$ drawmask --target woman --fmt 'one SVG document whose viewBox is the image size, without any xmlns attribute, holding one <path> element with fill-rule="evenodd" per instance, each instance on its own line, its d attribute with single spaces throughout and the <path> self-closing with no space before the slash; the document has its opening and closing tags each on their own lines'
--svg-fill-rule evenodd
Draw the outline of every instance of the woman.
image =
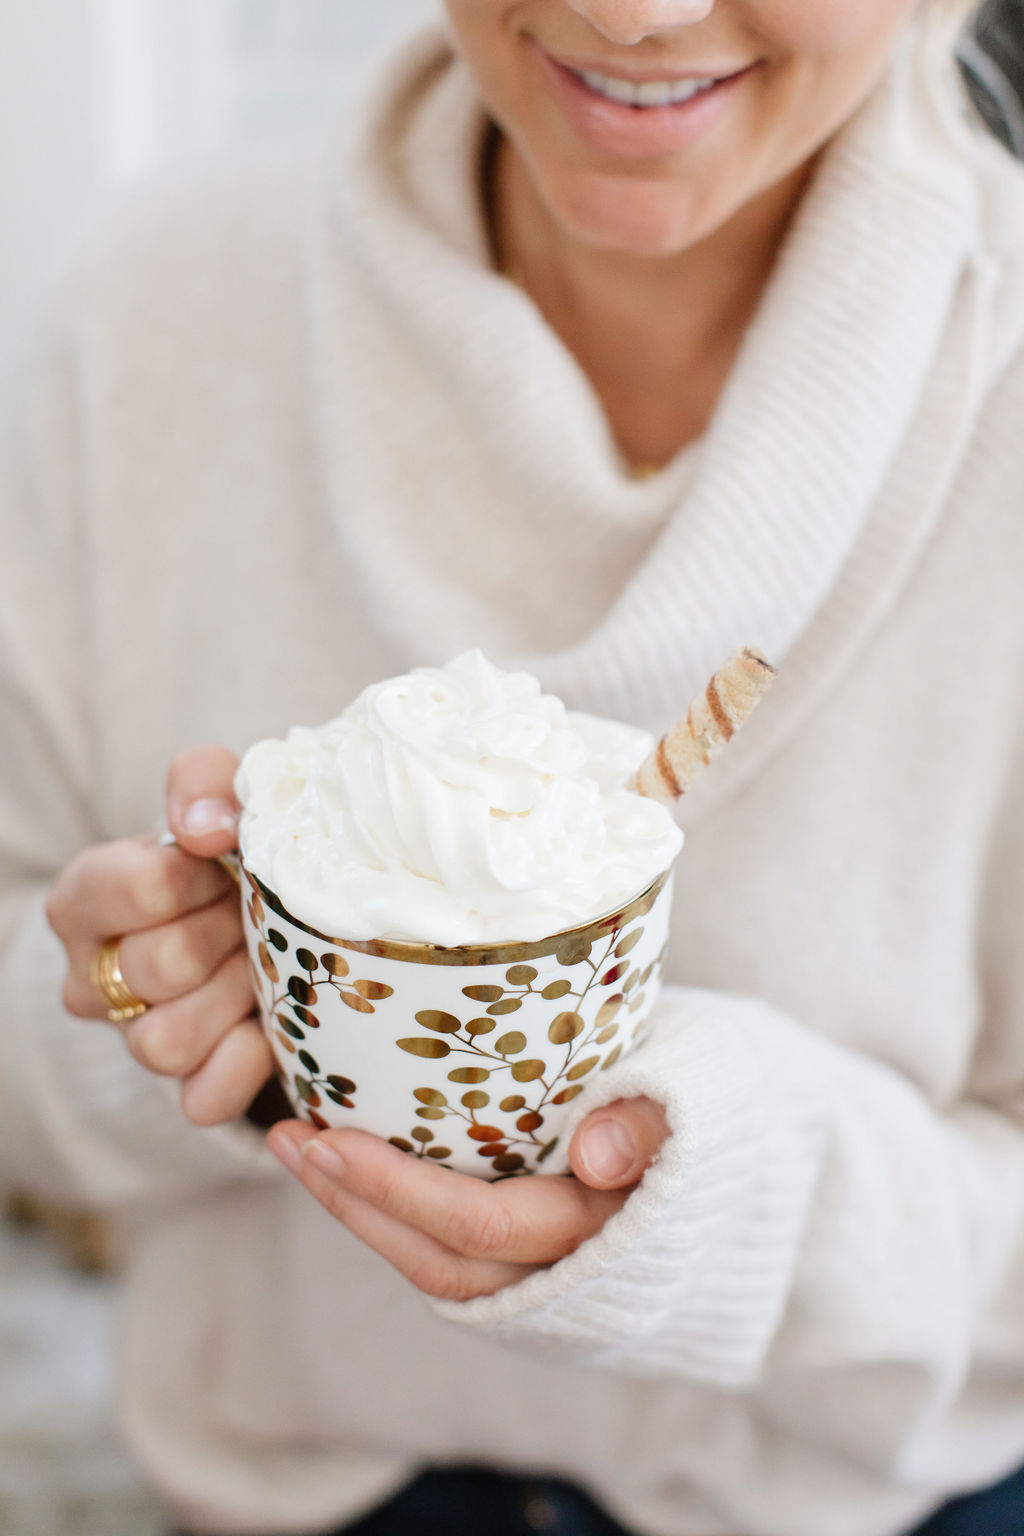
<svg viewBox="0 0 1024 1536">
<path fill-rule="evenodd" d="M 1019 730 L 1024 632 L 1019 604 L 1024 207 L 1021 173 L 966 111 L 950 50 L 964 6 L 934 0 L 447 0 L 449 32 L 417 39 L 378 81 L 352 151 L 258 160 L 143 202 L 78 268 L 39 368 L 0 582 L 4 668 L 5 1112 L 12 1169 L 22 1180 L 117 1206 L 134 1228 L 123 1341 L 124 1428 L 187 1525 L 202 1532 L 325 1532 L 397 1497 L 362 1530 L 626 1529 L 650 1536 L 882 1536 L 1019 1530 L 1024 1452 L 1024 1171 Z M 153 822 L 164 763 L 190 741 L 216 737 L 232 747 L 335 712 L 367 682 L 478 643 L 500 662 L 525 662 L 572 705 L 660 729 L 731 648 L 750 641 L 782 664 L 774 695 L 688 805 L 667 987 L 654 1037 L 585 1099 L 568 1178 L 485 1186 L 422 1165 L 363 1135 L 279 1123 L 266 1150 L 253 1127 L 270 1061 L 256 1026 L 230 890 L 211 857 L 233 842 L 232 752 L 210 748 L 178 758 L 168 788 L 176 851 L 131 836 Z M 120 1031 L 87 1031 L 55 1007 L 59 953 L 43 904 L 69 960 L 65 1000 L 72 1016 L 108 1016 L 90 971 L 99 944 L 116 937 L 123 981 L 147 1009 Z M 925 1524 L 944 1499 L 999 1485 Z"/>
</svg>

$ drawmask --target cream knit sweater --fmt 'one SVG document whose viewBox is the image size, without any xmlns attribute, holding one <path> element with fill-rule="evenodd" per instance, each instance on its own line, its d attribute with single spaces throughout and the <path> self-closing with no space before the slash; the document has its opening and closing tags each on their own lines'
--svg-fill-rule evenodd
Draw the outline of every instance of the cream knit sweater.
<svg viewBox="0 0 1024 1536">
<path fill-rule="evenodd" d="M 913 40 L 817 175 L 705 441 L 646 484 L 628 480 L 587 381 L 523 295 L 488 270 L 474 186 L 483 122 L 467 76 L 434 34 L 397 59 L 353 151 L 266 156 L 139 200 L 79 263 L 42 352 L 2 524 L 0 572 L 0 934 L 3 956 L 0 1086 L 4 1171 L 25 1183 L 121 1208 L 134 1231 L 121 1346 L 125 1430 L 187 1521 L 210 1532 L 310 1531 L 362 1510 L 425 1462 L 471 1459 L 579 1478 L 625 1523 L 648 1536 L 879 1536 L 907 1528 L 950 1491 L 990 1481 L 1024 1459 L 1024 787 L 1019 756 L 1024 689 L 1024 175 L 964 120 Z M 234 746 L 338 711 L 367 681 L 480 644 L 500 663 L 529 665 L 573 706 L 661 728 L 734 644 L 756 642 L 783 666 L 774 694 L 688 802 L 667 988 L 655 1038 L 580 1102 L 646 1093 L 665 1101 L 675 1135 L 621 1214 L 572 1257 L 489 1300 L 432 1306 L 330 1219 L 272 1161 L 246 1125 L 199 1133 L 180 1117 L 173 1088 L 134 1067 L 115 1032 L 66 1019 L 57 1000 L 62 957 L 41 916 L 45 885 L 78 847 L 154 824 L 167 762 L 181 747 L 212 737 Z"/>
</svg>

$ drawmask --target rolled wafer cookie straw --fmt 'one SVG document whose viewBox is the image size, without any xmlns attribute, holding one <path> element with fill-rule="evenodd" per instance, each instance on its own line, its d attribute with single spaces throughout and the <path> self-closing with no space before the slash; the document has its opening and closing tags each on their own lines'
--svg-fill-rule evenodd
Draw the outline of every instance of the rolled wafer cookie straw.
<svg viewBox="0 0 1024 1536">
<path fill-rule="evenodd" d="M 676 802 L 749 717 L 774 682 L 776 671 L 756 650 L 745 648 L 734 654 L 712 678 L 701 696 L 692 703 L 686 714 L 665 735 L 638 770 L 631 786 L 636 792 L 670 806 Z"/>
</svg>

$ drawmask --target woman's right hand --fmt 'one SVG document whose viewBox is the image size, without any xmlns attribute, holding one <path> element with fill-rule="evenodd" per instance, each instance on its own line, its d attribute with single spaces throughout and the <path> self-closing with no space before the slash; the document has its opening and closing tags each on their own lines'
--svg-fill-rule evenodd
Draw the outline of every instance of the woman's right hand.
<svg viewBox="0 0 1024 1536">
<path fill-rule="evenodd" d="M 129 1051 L 142 1066 L 157 1074 L 181 1079 L 183 1112 L 197 1125 L 214 1125 L 240 1117 L 273 1071 L 272 1054 L 254 1013 L 254 998 L 242 933 L 237 887 L 215 859 L 235 846 L 238 807 L 232 789 L 237 759 L 223 747 L 201 747 L 179 757 L 170 770 L 167 789 L 167 820 L 179 847 L 160 847 L 153 838 L 132 839 L 90 848 L 75 858 L 54 884 L 47 902 L 47 919 L 68 953 L 64 1001 L 71 1014 L 84 1019 L 107 1019 L 109 1004 L 93 985 L 89 970 L 101 944 L 119 939 L 119 963 L 126 986 L 149 1005 L 146 1012 L 120 1027 Z"/>
</svg>

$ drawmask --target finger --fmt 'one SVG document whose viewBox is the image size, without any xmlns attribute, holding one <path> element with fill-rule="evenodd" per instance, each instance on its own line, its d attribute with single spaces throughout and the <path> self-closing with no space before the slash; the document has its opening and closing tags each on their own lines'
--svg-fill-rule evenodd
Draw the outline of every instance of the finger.
<svg viewBox="0 0 1024 1536">
<path fill-rule="evenodd" d="M 211 858 L 235 848 L 239 806 L 234 790 L 234 780 L 240 760 L 223 746 L 209 745 L 192 749 L 180 755 L 171 766 L 167 782 L 167 815 L 169 828 L 183 848 L 200 857 Z"/>
<path fill-rule="evenodd" d="M 155 929 L 126 935 L 119 947 L 119 964 L 125 983 L 132 992 L 151 1005 L 160 1005 L 203 987 L 241 942 L 241 927 L 237 891 L 233 889 L 212 905 Z M 76 957 L 76 971 L 81 968 L 81 961 Z"/>
<path fill-rule="evenodd" d="M 663 1107 L 649 1098 L 620 1101 L 597 1110 L 585 1119 L 574 1135 L 569 1152 L 570 1167 L 578 1180 L 595 1190 L 624 1189 L 636 1184 L 657 1156 L 670 1131 Z"/>
<path fill-rule="evenodd" d="M 216 864 L 194 858 L 176 848 L 161 848 L 148 838 L 128 839 L 86 850 L 74 860 L 53 887 L 46 906 L 49 924 L 69 949 L 77 944 L 91 953 L 99 942 L 130 932 L 157 927 L 203 907 L 231 889 L 231 878 Z"/>
<path fill-rule="evenodd" d="M 182 1083 L 181 1102 L 184 1113 L 195 1125 L 207 1127 L 240 1119 L 272 1073 L 274 1064 L 271 1050 L 261 1026 L 255 1019 L 248 1019 L 230 1029 L 220 1040 L 204 1064 Z"/>
<path fill-rule="evenodd" d="M 424 1293 L 440 1299 L 463 1301 L 490 1294 L 525 1277 L 534 1267 L 470 1259 L 447 1248 L 443 1243 L 355 1195 L 318 1170 L 301 1151 L 304 1145 L 315 1139 L 315 1133 L 300 1122 L 280 1122 L 267 1137 L 270 1148 L 332 1216 L 383 1257 Z"/>
<path fill-rule="evenodd" d="M 535 1177 L 489 1183 L 413 1158 L 366 1132 L 326 1131 L 306 1146 L 304 1156 L 341 1187 L 388 1215 L 428 1235 L 464 1257 L 518 1264 L 547 1264 L 559 1260 L 600 1229 L 625 1200 L 619 1194 L 594 1191 L 569 1178 Z"/>
<path fill-rule="evenodd" d="M 123 1031 L 127 1046 L 134 1058 L 148 1070 L 160 1075 L 184 1078 L 196 1072 L 205 1063 L 225 1033 L 252 1015 L 254 1001 L 248 957 L 243 949 L 236 949 L 218 969 L 208 983 L 183 997 L 151 1010 L 126 1026 Z"/>
</svg>

